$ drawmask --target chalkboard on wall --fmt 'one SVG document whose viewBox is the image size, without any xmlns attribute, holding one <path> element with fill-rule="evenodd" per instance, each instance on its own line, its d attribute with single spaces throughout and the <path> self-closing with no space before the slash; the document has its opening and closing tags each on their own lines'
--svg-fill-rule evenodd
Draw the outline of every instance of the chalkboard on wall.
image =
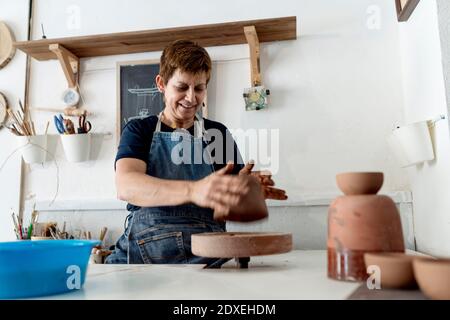
<svg viewBox="0 0 450 320">
<path fill-rule="evenodd" d="M 117 128 L 117 135 L 119 139 L 123 129 L 128 122 L 134 119 L 147 117 L 152 115 L 156 115 L 164 109 L 163 95 L 158 91 L 155 79 L 159 72 L 159 61 L 147 61 L 121 62 L 117 64 L 118 93 Z"/>
<path fill-rule="evenodd" d="M 137 61 L 121 62 L 117 63 L 117 99 L 118 103 L 117 110 L 117 142 L 119 142 L 123 129 L 128 122 L 134 119 L 143 118 L 153 115 L 159 114 L 164 108 L 163 95 L 158 90 L 156 84 L 156 77 L 159 72 L 159 60 L 145 60 L 141 61 Z M 198 112 L 203 118 L 208 118 L 207 93 L 205 100 Z"/>
</svg>

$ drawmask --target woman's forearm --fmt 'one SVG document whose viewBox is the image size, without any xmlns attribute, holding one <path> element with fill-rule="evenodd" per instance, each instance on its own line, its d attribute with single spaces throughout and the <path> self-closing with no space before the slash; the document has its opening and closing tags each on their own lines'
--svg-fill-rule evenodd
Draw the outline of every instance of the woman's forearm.
<svg viewBox="0 0 450 320">
<path fill-rule="evenodd" d="M 134 205 L 143 207 L 162 206 L 170 206 L 179 205 L 191 202 L 191 188 L 192 182 L 190 181 L 160 179 L 138 172 L 129 172 L 116 176 L 116 182 L 118 197 L 121 200 L 126 201 Z"/>
</svg>

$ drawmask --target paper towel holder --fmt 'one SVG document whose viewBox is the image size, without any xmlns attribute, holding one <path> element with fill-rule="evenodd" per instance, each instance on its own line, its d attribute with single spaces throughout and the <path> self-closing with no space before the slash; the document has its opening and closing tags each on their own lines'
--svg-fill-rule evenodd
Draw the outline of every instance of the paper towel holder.
<svg viewBox="0 0 450 320">
<path fill-rule="evenodd" d="M 447 119 L 446 118 L 446 116 L 442 114 L 438 116 L 431 120 L 429 120 L 429 124 L 431 127 L 435 126 L 435 123 L 441 120 Z"/>
<path fill-rule="evenodd" d="M 435 156 L 433 138 L 431 132 L 430 132 L 437 122 L 446 118 L 446 116 L 442 114 L 432 119 L 407 124 L 403 126 L 396 126 L 392 131 L 388 138 L 388 143 L 392 151 L 401 165 L 401 167 L 406 167 L 419 164 L 428 161 L 434 160 Z"/>
<path fill-rule="evenodd" d="M 428 120 L 429 125 L 430 127 L 434 127 L 436 123 L 437 122 L 441 120 L 447 119 L 446 118 L 446 116 L 442 114 L 432 119 Z M 397 126 L 394 127 L 394 130 L 399 128 L 401 127 L 397 125 Z"/>
</svg>

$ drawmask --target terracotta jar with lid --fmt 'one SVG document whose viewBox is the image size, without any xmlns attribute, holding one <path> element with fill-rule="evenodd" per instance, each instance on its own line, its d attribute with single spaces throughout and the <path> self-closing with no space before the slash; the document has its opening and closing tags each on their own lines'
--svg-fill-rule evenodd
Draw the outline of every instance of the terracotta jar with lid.
<svg viewBox="0 0 450 320">
<path fill-rule="evenodd" d="M 383 184 L 383 172 L 352 172 L 338 174 L 336 178 L 338 187 L 346 194 L 337 198 L 330 204 L 328 216 L 328 238 L 327 242 L 328 260 L 328 277 L 339 280 L 354 281 L 362 281 L 368 278 L 363 255 L 368 252 L 405 252 L 400 216 L 395 204 L 390 197 L 376 194 Z"/>
</svg>

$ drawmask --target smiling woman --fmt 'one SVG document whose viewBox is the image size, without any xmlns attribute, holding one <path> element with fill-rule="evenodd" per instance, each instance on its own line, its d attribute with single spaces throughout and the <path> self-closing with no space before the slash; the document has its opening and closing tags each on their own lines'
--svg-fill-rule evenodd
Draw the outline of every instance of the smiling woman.
<svg viewBox="0 0 450 320">
<path fill-rule="evenodd" d="M 118 198 L 128 202 L 127 208 L 130 212 L 124 233 L 117 242 L 115 251 L 107 258 L 106 263 L 196 263 L 207 264 L 211 267 L 219 266 L 229 259 L 204 258 L 193 255 L 191 251 L 191 234 L 226 231 L 224 220 L 245 221 L 262 219 L 268 216 L 265 198 L 286 199 L 285 191 L 273 188 L 274 183 L 269 175 L 252 172 L 253 164 L 244 165 L 238 149 L 228 129 L 221 123 L 203 118 L 199 111 L 205 100 L 211 69 L 211 60 L 206 50 L 191 41 L 179 40 L 165 48 L 161 57 L 159 73 L 156 77 L 157 89 L 163 94 L 164 110 L 157 115 L 129 121 L 123 130 L 116 159 L 116 183 Z"/>
<path fill-rule="evenodd" d="M 210 79 L 212 63 L 210 58 L 205 49 L 189 41 L 177 41 L 172 46 L 168 46 L 164 51 L 161 57 L 161 65 L 160 72 L 156 79 L 157 86 L 160 92 L 164 94 L 165 109 L 163 115 L 164 122 L 173 128 L 188 128 L 194 124 L 194 116 L 197 111 L 197 107 L 205 102 L 207 85 Z"/>
<path fill-rule="evenodd" d="M 156 79 L 158 88 L 164 95 L 165 109 L 163 113 L 163 122 L 173 128 L 188 128 L 192 126 L 194 122 L 194 118 L 198 105 L 204 101 L 206 95 L 207 77 L 206 73 L 202 72 L 192 75 L 188 73 L 176 70 L 171 77 L 169 81 L 164 80 L 164 78 L 159 74 Z"/>
</svg>

